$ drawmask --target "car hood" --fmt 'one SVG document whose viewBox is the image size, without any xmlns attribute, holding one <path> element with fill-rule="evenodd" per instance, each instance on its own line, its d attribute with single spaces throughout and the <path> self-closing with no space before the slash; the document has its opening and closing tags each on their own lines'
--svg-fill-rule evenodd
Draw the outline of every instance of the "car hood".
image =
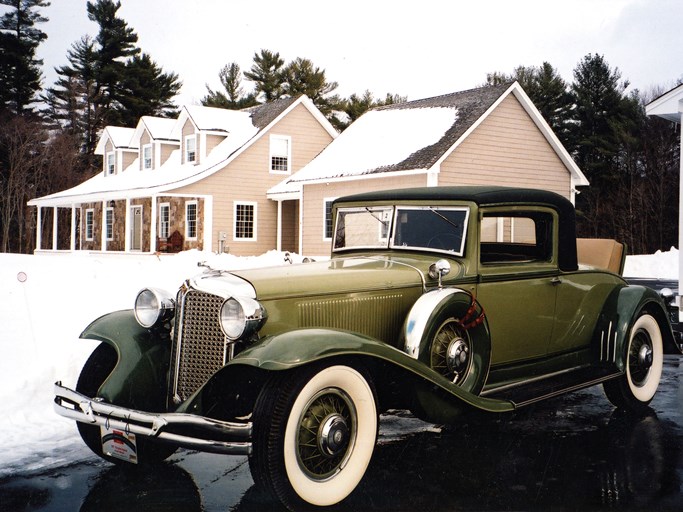
<svg viewBox="0 0 683 512">
<path fill-rule="evenodd" d="M 418 286 L 423 288 L 425 276 L 418 267 L 409 262 L 396 260 L 381 256 L 373 257 L 365 257 L 337 258 L 326 261 L 235 271 L 217 278 L 225 280 L 226 287 L 234 285 L 234 278 L 238 277 L 252 285 L 257 299 L 262 301 L 283 298 L 308 296 L 312 294 L 318 295 L 362 292 L 381 289 L 387 290 Z"/>
</svg>

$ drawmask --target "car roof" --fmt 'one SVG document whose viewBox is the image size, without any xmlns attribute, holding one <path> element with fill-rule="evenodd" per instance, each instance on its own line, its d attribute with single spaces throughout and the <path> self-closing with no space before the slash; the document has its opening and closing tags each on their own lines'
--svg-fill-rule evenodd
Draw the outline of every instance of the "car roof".
<svg viewBox="0 0 683 512">
<path fill-rule="evenodd" d="M 554 192 L 537 189 L 494 186 L 440 186 L 383 190 L 345 196 L 335 200 L 335 205 L 346 202 L 363 203 L 386 201 L 396 202 L 413 201 L 463 201 L 472 202 L 480 206 L 487 206 L 511 204 L 547 206 L 557 211 L 559 218 L 559 267 L 565 271 L 572 271 L 578 268 L 576 252 L 575 211 L 573 204 L 566 198 Z"/>
</svg>

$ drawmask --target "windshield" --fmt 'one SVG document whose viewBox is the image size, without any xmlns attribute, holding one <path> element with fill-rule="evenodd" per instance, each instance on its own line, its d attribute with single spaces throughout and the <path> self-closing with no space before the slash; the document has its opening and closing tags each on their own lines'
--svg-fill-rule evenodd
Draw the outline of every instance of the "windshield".
<svg viewBox="0 0 683 512">
<path fill-rule="evenodd" d="M 383 249 L 389 248 L 429 250 L 449 253 L 456 256 L 464 255 L 465 238 L 469 209 L 465 207 L 421 206 L 340 208 L 337 213 L 336 229 L 333 250 L 368 248 Z"/>
</svg>

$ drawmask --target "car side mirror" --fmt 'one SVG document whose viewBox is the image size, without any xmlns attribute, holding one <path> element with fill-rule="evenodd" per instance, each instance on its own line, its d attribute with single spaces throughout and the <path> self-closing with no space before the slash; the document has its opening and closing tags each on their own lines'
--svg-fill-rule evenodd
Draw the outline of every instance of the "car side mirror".
<svg viewBox="0 0 683 512">
<path fill-rule="evenodd" d="M 451 265 L 446 259 L 441 259 L 429 266 L 429 277 L 433 279 L 438 279 L 438 287 L 442 289 L 442 278 L 450 273 L 451 269 Z"/>
</svg>

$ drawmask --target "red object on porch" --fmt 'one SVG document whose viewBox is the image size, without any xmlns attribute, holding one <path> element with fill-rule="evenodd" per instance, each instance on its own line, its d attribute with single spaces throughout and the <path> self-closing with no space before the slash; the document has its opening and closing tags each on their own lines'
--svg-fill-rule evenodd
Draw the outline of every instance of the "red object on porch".
<svg viewBox="0 0 683 512">
<path fill-rule="evenodd" d="M 176 253 L 182 251 L 183 247 L 184 239 L 182 235 L 176 230 L 170 235 L 168 239 L 157 239 L 157 252 Z"/>
</svg>

